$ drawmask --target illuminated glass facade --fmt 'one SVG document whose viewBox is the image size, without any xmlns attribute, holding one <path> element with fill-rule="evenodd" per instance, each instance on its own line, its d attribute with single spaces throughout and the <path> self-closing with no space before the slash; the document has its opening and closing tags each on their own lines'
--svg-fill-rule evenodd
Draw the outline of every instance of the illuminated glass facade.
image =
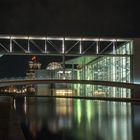
<svg viewBox="0 0 140 140">
<path fill-rule="evenodd" d="M 83 66 L 78 72 L 78 79 L 81 80 L 94 80 L 105 81 L 124 82 L 129 83 L 132 81 L 131 72 L 131 62 L 132 56 L 131 54 L 133 53 L 132 48 L 132 42 L 128 42 L 123 44 L 116 49 L 113 50 L 108 53 L 110 54 L 114 54 L 113 56 L 105 55 L 97 58 L 87 64 L 84 64 L 84 68 Z M 111 87 L 95 85 L 83 85 L 79 90 L 82 95 L 82 91 L 88 95 L 86 96 L 96 96 L 115 97 L 124 97 L 131 98 L 130 89 L 123 88 Z M 118 54 L 120 55 L 121 54 L 123 56 L 117 56 Z"/>
<path fill-rule="evenodd" d="M 123 41 L 117 40 L 119 41 L 109 40 L 110 41 L 102 40 L 99 41 L 95 40 L 91 42 L 87 41 L 83 42 L 81 41 L 79 49 L 77 49 L 76 53 L 76 47 L 78 48 L 78 46 L 73 46 L 72 46 L 75 50 L 71 53 L 75 52 L 77 56 L 70 54 L 66 53 L 66 54 L 59 56 L 64 58 L 57 63 L 61 64 L 61 65 L 60 69 L 56 71 L 54 70 L 44 70 L 44 73 L 42 70 L 36 72 L 36 77 L 42 78 L 53 79 L 64 79 L 87 80 L 108 81 L 116 82 L 129 83 L 133 82 L 132 71 L 132 66 L 133 48 L 133 44 L 132 40 Z M 107 86 L 96 85 L 86 84 L 55 84 L 54 88 L 62 89 L 67 88 L 71 89 L 71 87 L 74 92 L 74 96 L 107 97 L 129 98 L 131 98 L 131 91 L 130 89 L 122 88 Z M 84 45 L 88 45 L 85 43 L 90 43 L 91 45 L 87 44 L 90 46 L 86 47 L 86 52 L 84 49 Z M 77 54 L 81 52 L 82 51 L 82 55 Z M 65 43 L 65 48 L 67 45 L 65 41 Z M 45 92 L 50 92 L 47 90 L 45 90 Z M 47 88 L 48 90 L 50 86 L 48 86 Z M 77 45 L 79 42 L 75 44 Z M 69 67 L 66 66 L 68 65 Z"/>
</svg>

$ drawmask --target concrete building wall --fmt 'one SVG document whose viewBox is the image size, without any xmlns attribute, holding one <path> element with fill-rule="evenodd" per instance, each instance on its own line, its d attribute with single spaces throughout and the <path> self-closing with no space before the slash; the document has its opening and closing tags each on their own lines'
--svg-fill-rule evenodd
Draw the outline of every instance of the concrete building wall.
<svg viewBox="0 0 140 140">
<path fill-rule="evenodd" d="M 132 68 L 133 72 L 133 81 L 139 83 L 140 83 L 140 38 L 135 38 L 133 42 L 133 59 L 132 64 L 133 70 Z"/>
<path fill-rule="evenodd" d="M 132 74 L 133 80 L 131 80 L 135 83 L 139 83 L 140 85 L 140 38 L 135 38 L 133 41 L 133 52 L 132 67 Z M 133 89 L 135 90 L 132 90 L 131 95 L 132 93 L 132 98 L 140 98 L 140 91 L 136 90 L 138 89 Z"/>
</svg>

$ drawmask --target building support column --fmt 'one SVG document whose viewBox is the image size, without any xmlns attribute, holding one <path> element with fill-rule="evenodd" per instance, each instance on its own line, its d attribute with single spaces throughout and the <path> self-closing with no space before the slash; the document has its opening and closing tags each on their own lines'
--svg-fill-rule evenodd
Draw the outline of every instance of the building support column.
<svg viewBox="0 0 140 140">
<path fill-rule="evenodd" d="M 64 39 L 63 37 L 62 44 L 62 54 L 63 66 L 63 79 L 67 78 L 65 76 L 65 48 Z"/>
<path fill-rule="evenodd" d="M 132 67 L 133 77 L 131 77 L 133 81 L 132 82 L 140 84 L 140 63 L 139 65 L 140 56 L 139 51 L 140 53 L 140 39 L 139 38 L 135 38 L 133 41 L 133 56 L 130 57 L 134 57 L 130 59 L 133 59 L 129 62 L 133 61 L 131 64 L 133 68 Z M 131 94 L 132 96 L 130 97 L 135 98 L 140 98 L 140 96 L 139 91 L 138 91 L 134 89 L 132 91 L 131 89 Z"/>
</svg>

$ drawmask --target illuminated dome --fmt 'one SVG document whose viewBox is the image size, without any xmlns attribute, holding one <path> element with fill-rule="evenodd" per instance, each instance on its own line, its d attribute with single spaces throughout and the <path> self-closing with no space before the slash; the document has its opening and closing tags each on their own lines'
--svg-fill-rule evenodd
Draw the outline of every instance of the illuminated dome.
<svg viewBox="0 0 140 140">
<path fill-rule="evenodd" d="M 49 70 L 54 70 L 62 68 L 61 64 L 57 62 L 53 62 L 49 63 L 46 69 Z"/>
</svg>

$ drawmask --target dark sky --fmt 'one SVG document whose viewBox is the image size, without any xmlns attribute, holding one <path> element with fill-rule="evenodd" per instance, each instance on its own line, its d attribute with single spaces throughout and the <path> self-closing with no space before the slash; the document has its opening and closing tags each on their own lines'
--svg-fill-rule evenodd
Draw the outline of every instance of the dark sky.
<svg viewBox="0 0 140 140">
<path fill-rule="evenodd" d="M 0 0 L 0 34 L 15 34 L 34 35 L 38 35 L 61 36 L 89 36 L 96 37 L 96 36 L 100 37 L 104 36 L 115 37 L 140 37 L 140 31 L 139 24 L 140 26 L 139 17 L 139 5 L 133 0 Z M 11 56 L 5 56 L 0 59 L 0 71 L 1 75 L 19 75 L 24 73 L 24 68 L 22 64 L 25 66 L 28 58 L 16 56 L 15 57 Z M 9 72 L 9 67 L 13 67 L 10 70 L 14 72 Z"/>
<path fill-rule="evenodd" d="M 0 26 L 0 34 L 26 34 L 45 35 L 72 36 L 112 36 L 133 36 L 140 35 L 138 26 L 139 26 L 138 20 L 139 16 L 138 7 L 134 0 L 0 0 L 0 19 L 1 17 Z"/>
</svg>

